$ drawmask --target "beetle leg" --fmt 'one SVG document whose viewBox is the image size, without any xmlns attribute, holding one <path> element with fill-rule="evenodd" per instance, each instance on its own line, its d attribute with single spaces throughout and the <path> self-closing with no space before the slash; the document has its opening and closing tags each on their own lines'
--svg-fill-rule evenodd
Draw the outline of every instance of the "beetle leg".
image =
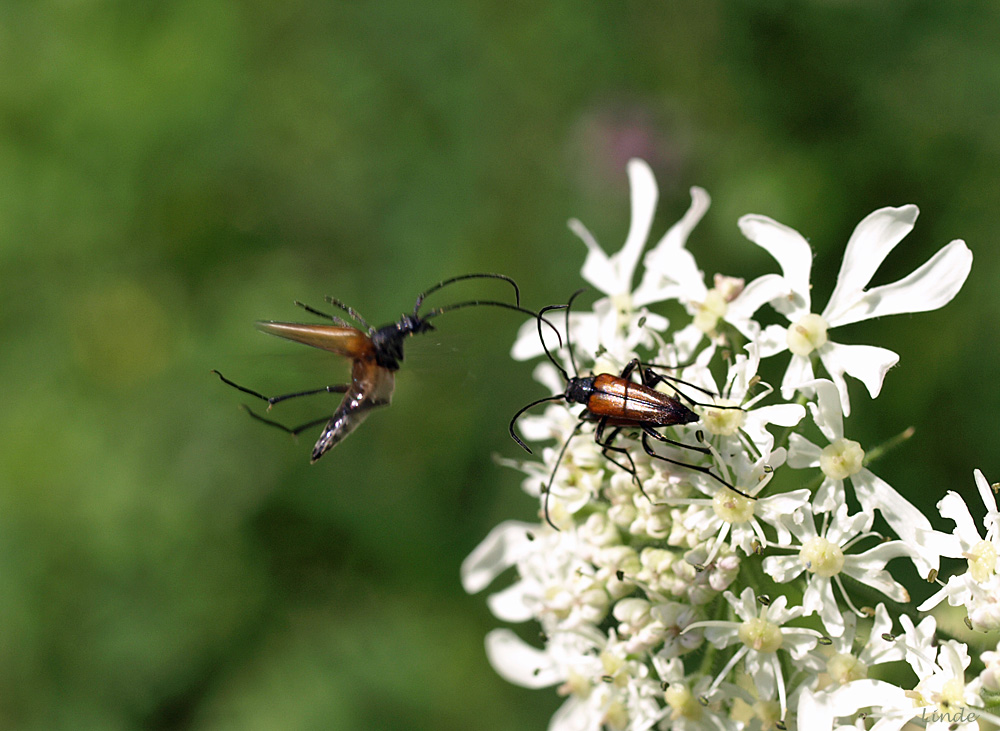
<svg viewBox="0 0 1000 731">
<path fill-rule="evenodd" d="M 256 413 L 244 405 L 240 405 L 251 417 L 264 423 L 278 428 L 294 436 L 296 436 L 303 431 L 314 426 L 327 422 L 329 419 L 329 415 L 306 423 L 294 428 L 290 428 L 278 422 L 266 418 Z"/>
<path fill-rule="evenodd" d="M 304 309 L 312 314 L 331 320 L 336 324 L 343 327 L 354 327 L 341 318 L 325 313 L 314 308 L 297 300 L 293 304 Z"/>
<path fill-rule="evenodd" d="M 349 385 L 345 384 L 339 384 L 331 385 L 316 389 L 288 394 L 272 397 L 268 397 L 248 388 L 239 385 L 223 376 L 219 371 L 212 370 L 223 382 L 237 389 L 242 392 L 260 399 L 268 403 L 268 410 L 275 404 L 289 399 L 323 393 L 344 393 L 349 389 Z"/>
<path fill-rule="evenodd" d="M 636 469 L 633 461 L 625 448 L 612 446 L 612 443 L 621 431 L 621 427 L 615 427 L 605 440 L 603 434 L 608 422 L 608 417 L 603 417 L 598 422 L 595 431 L 595 441 L 602 449 L 602 455 L 611 462 L 623 470 L 631 475 L 642 491 L 641 483 L 638 478 Z M 627 468 L 608 454 L 609 451 L 624 454 L 628 460 L 631 468 Z"/>
<path fill-rule="evenodd" d="M 663 367 L 656 364 L 640 363 L 640 367 L 641 380 L 644 385 L 650 388 L 654 388 L 661 383 L 665 383 L 678 395 L 693 405 L 702 406 L 711 406 L 711 404 L 707 404 L 695 401 L 677 389 L 674 384 L 678 383 L 701 392 L 708 396 L 716 398 L 717 394 L 673 376 L 669 376 L 658 373 L 652 369 L 655 367 Z M 718 408 L 741 408 L 739 407 L 715 407 Z M 634 360 L 630 365 L 639 361 Z"/>
<path fill-rule="evenodd" d="M 623 447 L 612 446 L 612 443 L 621 431 L 621 427 L 616 427 L 603 442 L 599 439 L 594 440 L 602 447 L 602 455 L 610 462 L 614 464 L 627 473 L 631 475 L 633 481 L 636 485 L 642 495 L 652 502 L 649 497 L 645 492 L 641 481 L 637 473 L 637 469 L 631 456 L 627 449 Z M 628 462 L 628 468 L 623 464 L 611 456 L 608 452 L 614 452 L 623 455 Z"/>
<path fill-rule="evenodd" d="M 633 358 L 624 368 L 621 373 L 620 378 L 628 380 L 636 368 L 641 370 L 640 366 L 642 365 L 638 358 Z"/>
<path fill-rule="evenodd" d="M 668 370 L 678 370 L 689 367 L 697 363 L 697 359 L 696 357 L 686 362 L 671 365 L 669 364 L 660 364 L 647 362 L 643 362 L 641 365 L 645 367 L 649 367 Z"/>
<path fill-rule="evenodd" d="M 661 442 L 666 443 L 681 448 L 699 452 L 705 454 L 711 454 L 711 450 L 706 447 L 699 447 L 672 440 L 664 436 L 651 427 L 643 425 L 642 429 L 645 434 Z"/>
<path fill-rule="evenodd" d="M 644 385 L 653 388 L 661 383 L 665 383 L 680 397 L 692 405 L 720 409 L 735 409 L 742 410 L 742 406 L 724 406 L 699 402 L 693 399 L 678 389 L 675 384 L 680 384 L 688 388 L 693 389 L 713 398 L 717 398 L 718 394 L 675 377 L 654 372 L 651 367 L 645 367 L 642 372 Z M 646 366 L 650 364 L 642 364 Z"/>
<path fill-rule="evenodd" d="M 611 446 L 614 440 L 621 431 L 621 427 L 614 428 L 608 437 L 604 439 L 604 431 L 608 422 L 608 417 L 603 417 L 598 420 L 594 435 L 595 441 L 602 449 L 602 455 L 611 462 L 623 470 L 631 474 L 634 480 L 638 483 L 638 479 L 634 463 L 625 448 Z M 609 455 L 609 451 L 620 453 L 624 453 L 629 461 L 631 469 L 627 468 Z"/>
<path fill-rule="evenodd" d="M 655 452 L 648 441 L 649 431 L 644 430 L 642 435 L 641 442 L 645 452 L 652 457 L 673 464 L 703 473 L 719 482 L 735 492 L 751 500 L 756 500 L 756 498 L 748 494 L 714 473 L 708 467 L 695 465 L 666 457 Z"/>
<path fill-rule="evenodd" d="M 329 304 L 331 304 L 339 308 L 348 314 L 353 319 L 357 322 L 362 325 L 363 328 L 369 332 L 374 332 L 374 330 L 358 312 L 338 299 L 327 295 L 326 300 Z"/>
</svg>

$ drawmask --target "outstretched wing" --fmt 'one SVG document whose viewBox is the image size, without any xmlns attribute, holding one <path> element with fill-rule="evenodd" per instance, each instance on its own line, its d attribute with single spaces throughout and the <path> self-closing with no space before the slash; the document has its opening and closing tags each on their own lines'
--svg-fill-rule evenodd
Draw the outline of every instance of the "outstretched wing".
<svg viewBox="0 0 1000 731">
<path fill-rule="evenodd" d="M 258 321 L 255 326 L 261 331 L 337 354 L 355 360 L 374 360 L 374 350 L 372 342 L 368 335 L 356 328 L 340 326 L 291 323 L 268 321 Z"/>
</svg>

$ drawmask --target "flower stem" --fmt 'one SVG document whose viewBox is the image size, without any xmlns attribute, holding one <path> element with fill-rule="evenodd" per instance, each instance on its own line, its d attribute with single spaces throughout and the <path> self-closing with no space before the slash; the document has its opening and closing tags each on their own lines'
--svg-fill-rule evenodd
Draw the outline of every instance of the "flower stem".
<svg viewBox="0 0 1000 731">
<path fill-rule="evenodd" d="M 865 457 L 863 461 L 864 467 L 873 463 L 889 452 L 902 444 L 913 436 L 915 432 L 915 428 L 911 425 L 898 434 L 872 449 L 865 452 Z"/>
</svg>

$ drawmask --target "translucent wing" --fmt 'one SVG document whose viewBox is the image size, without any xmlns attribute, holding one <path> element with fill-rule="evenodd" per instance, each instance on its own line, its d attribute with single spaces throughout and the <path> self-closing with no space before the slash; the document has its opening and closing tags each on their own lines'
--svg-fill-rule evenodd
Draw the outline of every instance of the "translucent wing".
<svg viewBox="0 0 1000 731">
<path fill-rule="evenodd" d="M 368 335 L 356 328 L 332 325 L 303 324 L 267 321 L 258 321 L 255 326 L 261 331 L 304 344 L 329 351 L 354 360 L 364 360 L 374 358 L 374 348 Z"/>
</svg>

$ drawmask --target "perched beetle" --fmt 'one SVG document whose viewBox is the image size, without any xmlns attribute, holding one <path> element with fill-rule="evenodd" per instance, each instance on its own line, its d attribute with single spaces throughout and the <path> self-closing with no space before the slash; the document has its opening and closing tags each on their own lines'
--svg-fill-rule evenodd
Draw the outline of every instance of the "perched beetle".
<svg viewBox="0 0 1000 731">
<path fill-rule="evenodd" d="M 545 518 L 552 525 L 548 512 L 548 498 L 555 473 L 570 442 L 585 422 L 596 422 L 594 437 L 604 457 L 630 474 L 644 495 L 633 460 L 626 448 L 614 445 L 614 441 L 624 428 L 641 430 L 640 441 L 645 452 L 651 457 L 706 474 L 730 489 L 748 498 L 753 498 L 704 466 L 694 465 L 667 457 L 654 451 L 649 439 L 709 455 L 710 449 L 686 444 L 667 438 L 656 429 L 663 427 L 696 423 L 700 418 L 678 398 L 684 397 L 693 405 L 703 405 L 685 396 L 671 384 L 680 383 L 700 391 L 704 390 L 674 378 L 657 373 L 652 368 L 669 368 L 655 364 L 644 364 L 637 358 L 628 363 L 619 375 L 605 374 L 571 377 L 547 348 L 539 324 L 539 336 L 545 354 L 560 372 L 566 384 L 565 392 L 536 400 L 521 408 L 510 421 L 509 432 L 517 444 L 531 454 L 530 449 L 517 434 L 514 427 L 518 418 L 528 410 L 542 403 L 564 400 L 571 404 L 582 404 L 585 408 L 580 417 L 580 422 L 563 445 L 545 490 Z M 566 305 L 553 305 L 542 308 L 538 315 L 541 322 L 546 312 L 557 309 L 566 309 L 567 346 L 574 373 L 578 371 L 569 334 L 569 311 L 573 300 L 585 290 L 577 290 Z M 676 397 L 654 389 L 661 383 L 666 383 L 675 389 Z M 612 453 L 623 455 L 628 465 L 623 464 L 613 457 Z M 641 375 L 642 384 L 631 380 L 636 371 Z"/>
</svg>

